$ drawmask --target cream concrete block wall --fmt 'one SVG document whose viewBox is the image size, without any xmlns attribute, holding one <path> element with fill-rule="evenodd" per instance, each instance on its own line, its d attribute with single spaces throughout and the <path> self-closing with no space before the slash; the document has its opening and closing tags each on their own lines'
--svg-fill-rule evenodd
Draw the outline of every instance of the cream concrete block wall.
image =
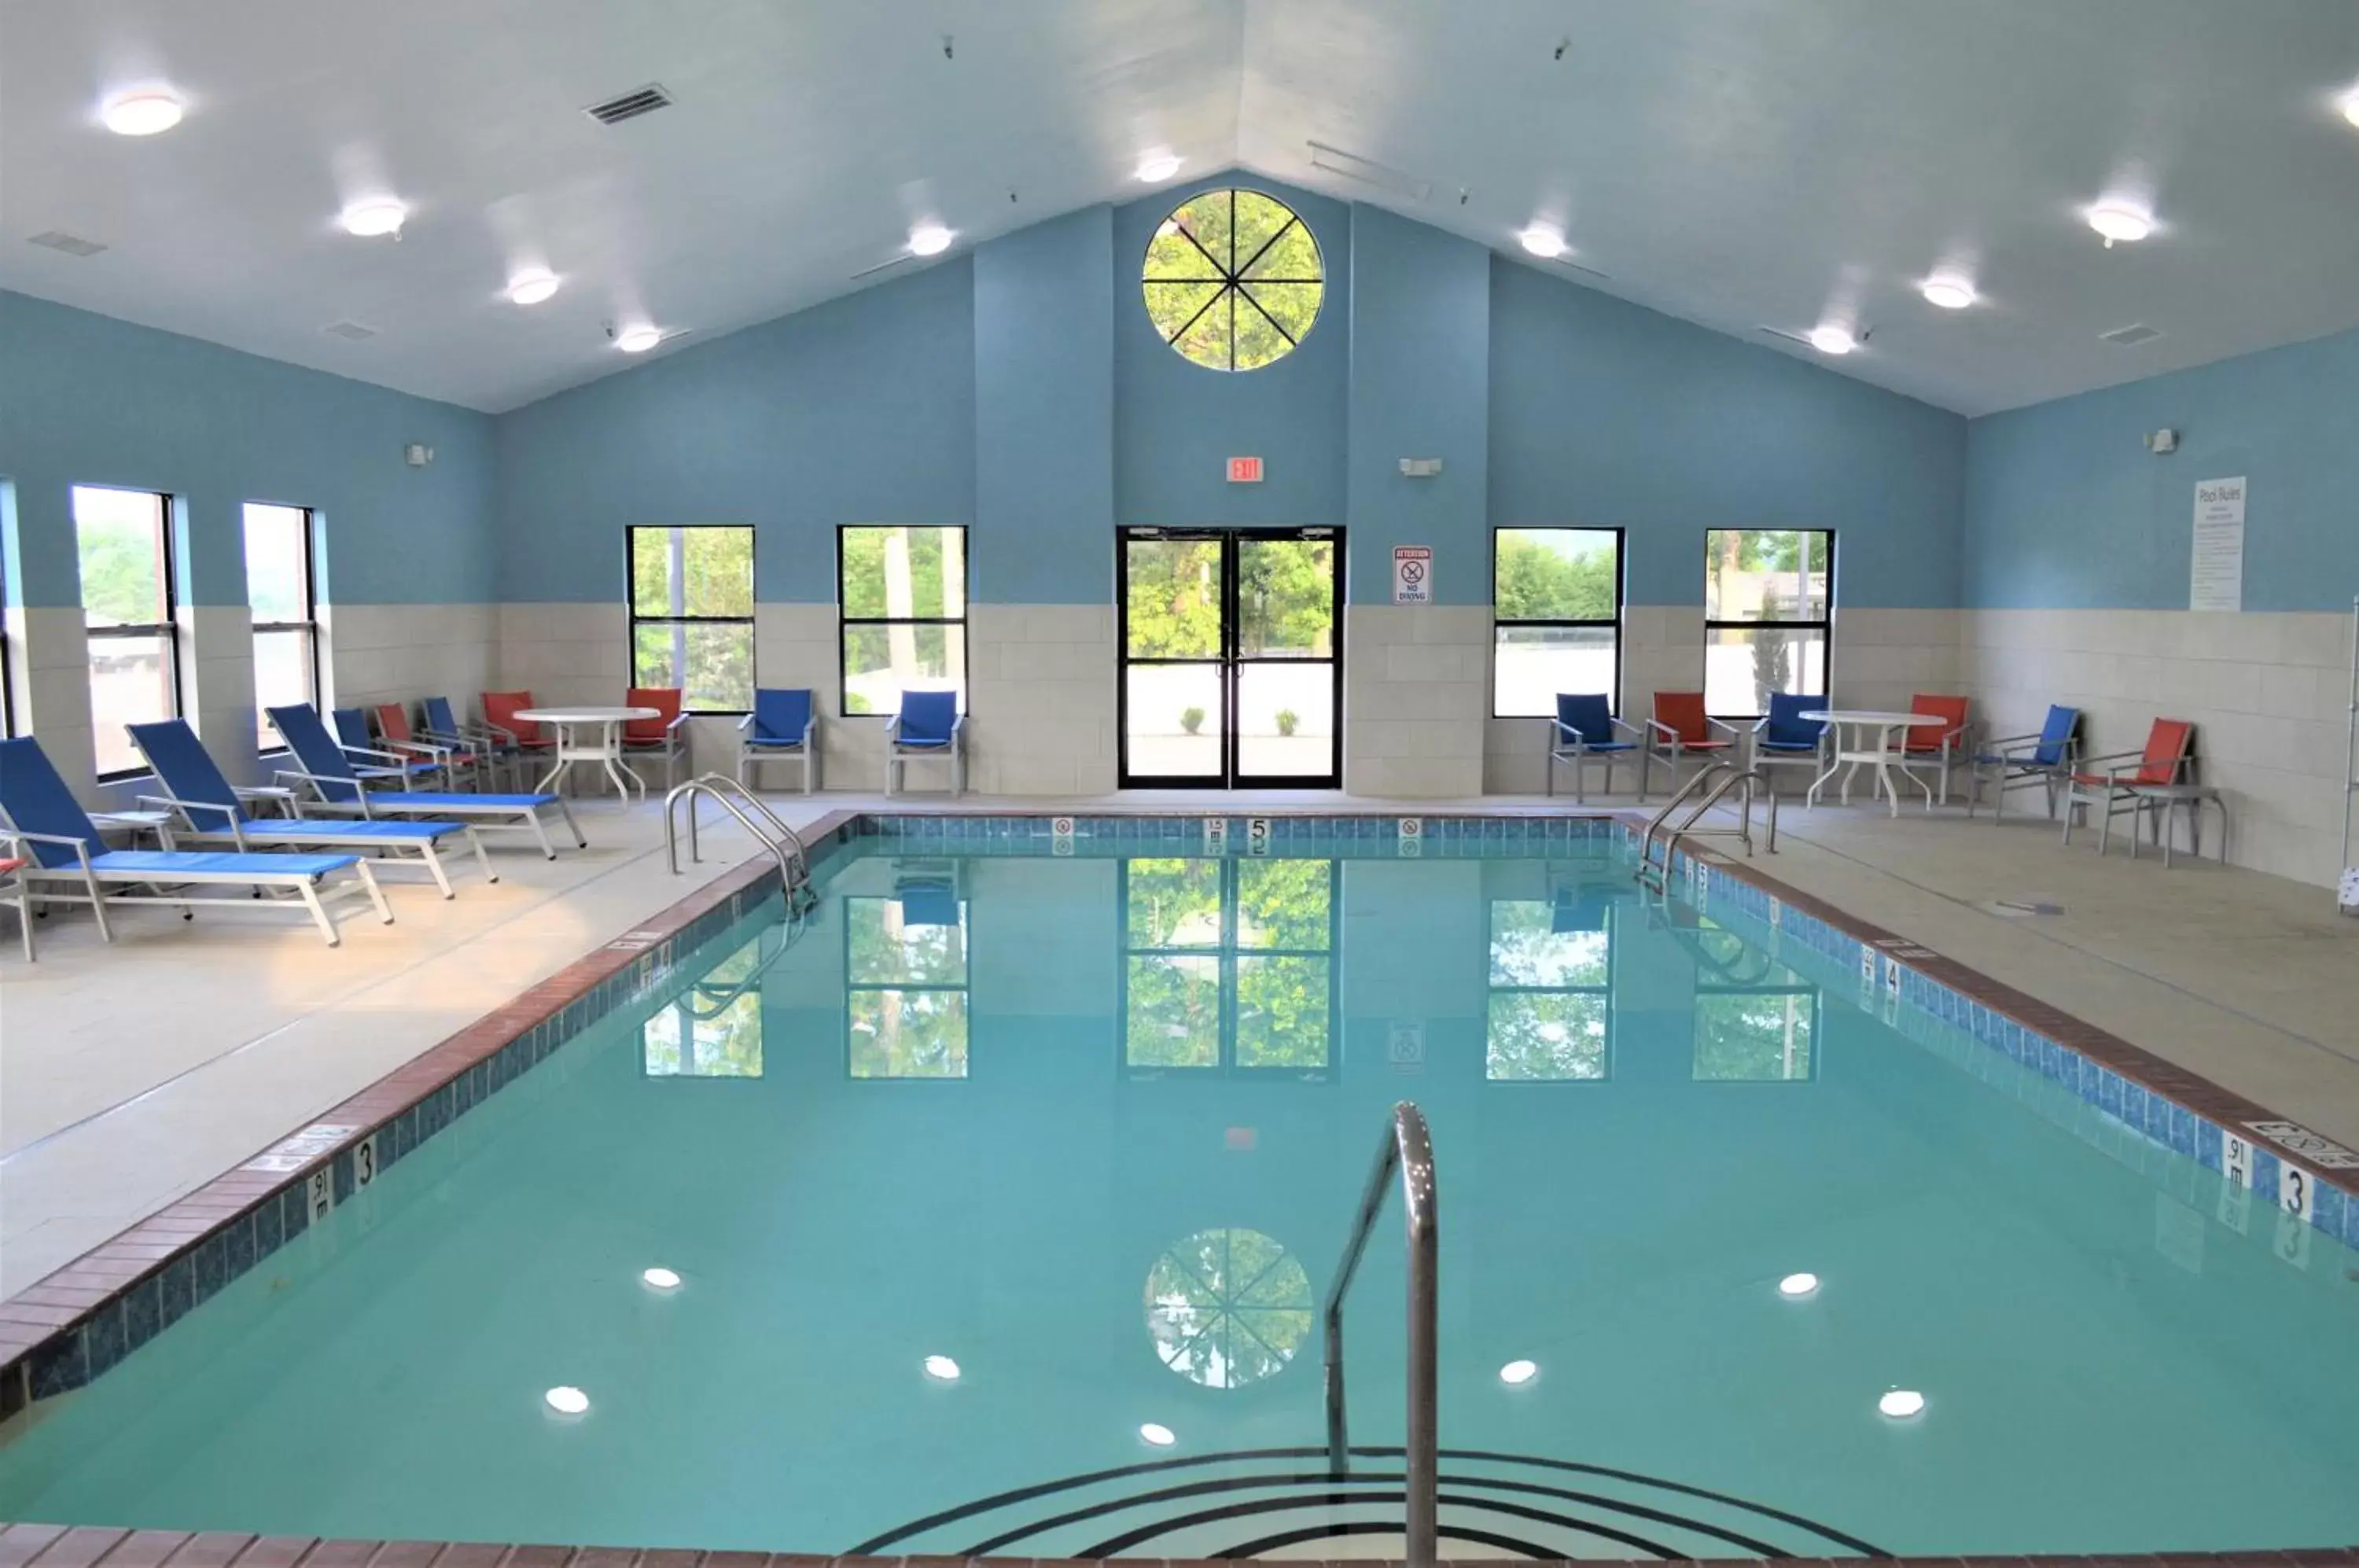
<svg viewBox="0 0 2359 1568">
<path fill-rule="evenodd" d="M 1416 799 L 1467 796 L 1481 793 L 1492 634 L 1489 606 L 1443 605 L 1408 606 L 1353 604 L 1344 611 L 1343 788 L 1352 795 Z"/>
<path fill-rule="evenodd" d="M 323 674 L 331 706 L 368 706 L 395 701 L 413 704 L 426 696 L 446 696 L 462 721 L 473 718 L 481 691 L 496 681 L 500 659 L 501 607 L 495 604 L 348 604 L 322 606 Z"/>
<path fill-rule="evenodd" d="M 82 609 L 79 606 L 16 608 L 10 612 L 11 652 L 22 699 L 15 713 L 17 733 L 36 735 L 50 761 L 84 805 L 96 806 L 110 797 L 95 783 L 88 649 Z"/>
<path fill-rule="evenodd" d="M 251 612 L 245 605 L 182 605 L 178 613 L 182 653 L 182 693 L 184 715 L 219 767 L 233 782 L 255 782 L 258 777 Z"/>
<path fill-rule="evenodd" d="M 970 605 L 968 628 L 969 718 L 967 735 L 969 788 L 990 794 L 1061 796 L 1103 794 L 1116 789 L 1115 611 L 1106 605 L 973 604 Z M 943 769 L 920 768 L 909 776 L 922 789 Z"/>
<path fill-rule="evenodd" d="M 2201 780 L 2224 790 L 2232 817 L 2231 858 L 2236 864 L 2315 884 L 2332 884 L 2339 873 L 2351 651 L 2351 617 L 2333 614 L 2206 614 L 2163 610 L 1980 610 L 1962 612 L 1961 676 L 1997 733 L 2034 732 L 2051 702 L 2082 709 L 2084 750 L 2091 755 L 2136 749 L 2158 715 L 2193 721 Z"/>
<path fill-rule="evenodd" d="M 1961 612 L 1948 609 L 1838 609 L 1834 624 L 1831 688 L 1833 701 L 1848 708 L 1907 710 L 1916 692 L 1956 692 L 1961 687 L 1960 654 Z"/>
</svg>

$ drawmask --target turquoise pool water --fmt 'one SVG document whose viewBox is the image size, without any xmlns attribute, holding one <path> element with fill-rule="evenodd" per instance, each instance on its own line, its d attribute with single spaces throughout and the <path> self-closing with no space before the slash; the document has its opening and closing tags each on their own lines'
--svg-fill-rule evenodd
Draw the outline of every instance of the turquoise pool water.
<svg viewBox="0 0 2359 1568">
<path fill-rule="evenodd" d="M 791 926 L 773 908 L 708 945 L 676 994 L 597 1024 L 83 1391 L 47 1404 L 0 1449 L 0 1518 L 272 1533 L 788 1550 L 1198 1555 L 1347 1528 L 1381 1552 L 1399 1462 L 1372 1454 L 1348 1485 L 1319 1480 L 1322 1421 L 1316 1308 L 1389 1105 L 1413 1098 L 1431 1121 L 1440 1182 L 1445 1524 L 1465 1551 L 1981 1553 L 2324 1545 L 2359 1540 L 2359 1258 L 2072 1099 L 1930 1020 L 1888 1025 L 1850 976 L 1636 887 L 1614 852 L 1404 859 L 1366 841 L 1203 859 L 1159 844 L 963 856 L 869 840 L 828 869 L 819 909 Z M 1403 1278 L 1394 1206 L 1353 1294 L 1351 1385 L 1355 1441 L 1399 1442 Z M 1913 1419 L 1878 1413 L 1894 1389 L 1923 1394 Z M 587 1398 L 577 1417 L 549 1407 L 558 1388 Z"/>
</svg>

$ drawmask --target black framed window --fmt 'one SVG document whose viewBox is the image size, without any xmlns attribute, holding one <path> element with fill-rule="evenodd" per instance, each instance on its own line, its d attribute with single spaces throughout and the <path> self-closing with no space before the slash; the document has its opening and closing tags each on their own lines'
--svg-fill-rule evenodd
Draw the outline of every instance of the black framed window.
<svg viewBox="0 0 2359 1568">
<path fill-rule="evenodd" d="M 78 485 L 71 491 L 82 598 L 88 639 L 93 747 L 97 774 L 101 780 L 130 777 L 146 769 L 125 730 L 126 724 L 178 718 L 182 713 L 169 498 L 160 493 Z"/>
<path fill-rule="evenodd" d="M 1694 1013 L 1692 1077 L 1699 1082 L 1794 1083 L 1816 1078 L 1820 989 L 1727 930 L 1708 927 L 1696 932 L 1691 947 L 1700 960 Z"/>
<path fill-rule="evenodd" d="M 1547 1083 L 1605 1081 L 1610 1075 L 1613 1013 L 1613 927 L 1616 892 L 1588 887 L 1570 874 L 1545 899 L 1502 899 L 1490 902 L 1485 1078 L 1495 1082 Z"/>
<path fill-rule="evenodd" d="M 1710 714 L 1731 719 L 1759 717 L 1772 691 L 1824 697 L 1827 691 L 1833 594 L 1834 533 L 1828 529 L 1715 529 L 1705 532 L 1705 699 Z"/>
<path fill-rule="evenodd" d="M 844 715 L 897 713 L 902 691 L 949 690 L 957 692 L 960 713 L 967 710 L 967 571 L 965 528 L 848 525 L 839 528 L 839 593 L 842 673 L 841 711 Z"/>
<path fill-rule="evenodd" d="M 1559 693 L 1603 693 L 1615 713 L 1619 713 L 1620 630 L 1623 609 L 1623 531 L 1618 528 L 1502 528 L 1494 531 L 1495 655 L 1493 716 L 1554 716 Z"/>
<path fill-rule="evenodd" d="M 1225 372 L 1256 370 L 1292 352 L 1314 323 L 1323 300 L 1323 264 L 1310 228 L 1284 203 L 1260 191 L 1216 188 L 1190 196 L 1165 218 L 1150 239 L 1142 271 L 1142 290 L 1147 313 L 1158 335 L 1180 354 L 1206 368 Z"/>
<path fill-rule="evenodd" d="M 20 617 L 7 615 L 6 582 L 4 571 L 0 571 L 0 738 L 12 738 L 16 735 L 13 648 L 15 628 Z M 0 489 L 5 489 L 5 483 L 0 483 Z"/>
<path fill-rule="evenodd" d="M 968 903 L 959 889 L 954 867 L 947 864 L 936 869 L 914 867 L 897 872 L 894 895 L 844 898 L 847 1073 L 853 1079 L 965 1079 L 969 1073 Z"/>
<path fill-rule="evenodd" d="M 1326 858 L 1140 858 L 1123 862 L 1123 1064 L 1130 1076 L 1221 1072 L 1322 1080 L 1333 1075 L 1339 863 Z"/>
<path fill-rule="evenodd" d="M 630 527 L 627 530 L 630 568 L 630 627 L 634 687 L 681 690 L 684 712 L 740 714 L 752 709 L 754 685 L 755 529 L 742 525 Z"/>
<path fill-rule="evenodd" d="M 249 502 L 243 508 L 245 573 L 252 620 L 255 700 L 257 747 L 267 752 L 280 744 L 266 716 L 267 707 L 305 703 L 319 706 L 321 687 L 316 603 L 316 540 L 314 514 L 305 507 Z"/>
</svg>

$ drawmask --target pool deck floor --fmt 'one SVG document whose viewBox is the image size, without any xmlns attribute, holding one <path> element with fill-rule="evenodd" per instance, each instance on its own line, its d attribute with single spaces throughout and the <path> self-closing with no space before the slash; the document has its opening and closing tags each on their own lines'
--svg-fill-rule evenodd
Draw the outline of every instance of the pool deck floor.
<svg viewBox="0 0 2359 1568">
<path fill-rule="evenodd" d="M 165 908 L 127 911 L 111 949 L 85 916 L 60 913 L 40 922 L 40 962 L 27 968 L 16 953 L 12 918 L 0 953 L 0 1299 L 10 1295 L 254 1154 L 492 1008 L 760 849 L 733 826 L 705 830 L 703 865 L 677 878 L 666 867 L 659 809 L 592 800 L 576 807 L 592 847 L 548 861 L 519 846 L 495 850 L 498 885 L 454 869 L 459 897 L 446 903 L 421 883 L 391 886 L 397 924 L 346 915 L 342 947 L 330 951 L 303 920 L 281 909 L 206 912 L 190 924 Z M 1783 811 L 1779 852 L 1756 862 L 1768 874 L 2111 1031 L 2344 1144 L 2359 1148 L 2359 919 L 2336 916 L 2331 890 L 2181 857 L 2168 872 L 2151 854 L 2133 863 L 2120 843 L 2102 860 L 2091 837 L 2060 847 L 2054 825 L 2038 817 L 2007 819 L 1832 807 Z M 1533 797 L 1397 802 L 1310 791 L 1133 792 L 1091 800 L 963 799 L 955 810 L 1250 811 L 1256 807 L 1430 814 L 1538 806 Z M 886 807 L 877 796 L 769 797 L 799 826 L 832 811 Z M 941 797 L 905 797 L 890 810 L 943 811 Z M 2061 907 L 2054 915 L 2001 914 L 1997 902 Z M 1596 798 L 1589 811 L 1632 803 Z"/>
</svg>

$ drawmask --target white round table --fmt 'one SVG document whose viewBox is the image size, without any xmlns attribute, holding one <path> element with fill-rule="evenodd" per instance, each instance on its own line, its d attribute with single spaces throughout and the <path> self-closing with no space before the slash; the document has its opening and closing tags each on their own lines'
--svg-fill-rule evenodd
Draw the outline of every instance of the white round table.
<svg viewBox="0 0 2359 1568">
<path fill-rule="evenodd" d="M 1832 764 L 1810 786 L 1805 803 L 1814 806 L 1821 788 L 1840 771 L 1843 773 L 1840 799 L 1848 805 L 1852 780 L 1862 765 L 1875 768 L 1875 788 L 1890 798 L 1890 815 L 1897 817 L 1899 801 L 1890 766 L 1902 753 L 1895 739 L 1912 727 L 1947 724 L 1951 722 L 1940 715 L 1891 711 L 1828 709 L 1804 712 L 1797 715 L 1803 720 L 1826 724 L 1835 728 L 1836 739 Z M 1922 780 L 1908 775 L 1925 795 L 1929 811 L 1933 804 L 1933 792 Z"/>
<path fill-rule="evenodd" d="M 575 761 L 600 765 L 627 803 L 634 785 L 643 798 L 648 790 L 644 779 L 622 761 L 621 727 L 626 722 L 661 717 L 659 709 L 642 706 L 572 706 L 525 709 L 512 715 L 519 721 L 550 725 L 557 733 L 554 766 L 538 786 L 538 793 L 557 793 L 557 786 Z"/>
</svg>

